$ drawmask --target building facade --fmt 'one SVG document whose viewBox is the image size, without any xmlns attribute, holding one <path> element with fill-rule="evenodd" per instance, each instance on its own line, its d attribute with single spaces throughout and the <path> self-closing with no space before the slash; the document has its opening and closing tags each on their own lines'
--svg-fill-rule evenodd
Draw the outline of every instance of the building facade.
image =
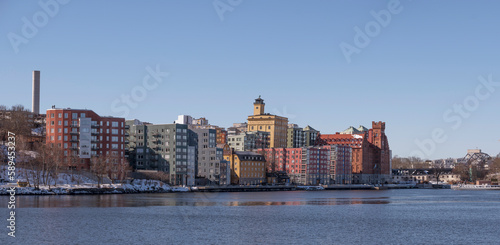
<svg viewBox="0 0 500 245">
<path fill-rule="evenodd" d="M 216 136 L 216 129 L 208 129 L 192 128 L 190 129 L 198 135 L 198 160 L 197 169 L 196 173 L 198 178 L 206 178 L 210 184 L 219 184 L 220 174 L 220 163 L 222 159 L 217 154 L 220 149 L 217 149 Z"/>
<path fill-rule="evenodd" d="M 366 183 L 373 184 L 389 182 L 391 179 L 391 153 L 386 135 L 385 134 L 385 122 L 372 122 L 372 129 L 361 131 L 352 127 L 342 133 L 330 134 L 322 134 L 319 138 L 318 143 L 322 145 L 335 145 L 348 146 L 352 148 L 352 163 L 353 183 Z M 365 128 L 361 126 L 360 129 Z"/>
<path fill-rule="evenodd" d="M 228 128 L 227 131 L 227 135 L 236 135 L 245 132 L 247 132 L 248 127 L 248 123 L 244 122 L 246 123 L 233 123 L 233 126 Z"/>
<path fill-rule="evenodd" d="M 296 124 L 288 124 L 287 135 L 287 148 L 296 148 L 303 147 L 305 144 L 304 133 L 303 128 L 301 128 Z"/>
<path fill-rule="evenodd" d="M 244 132 L 236 135 L 232 135 L 228 136 L 228 142 L 227 142 L 230 147 L 236 151 L 250 151 L 260 149 L 269 148 L 270 144 L 270 133 L 261 131 L 253 131 L 251 132 Z"/>
<path fill-rule="evenodd" d="M 147 123 L 143 123 L 137 120 L 127 120 L 126 127 L 128 137 L 127 146 L 127 154 L 132 167 L 137 170 L 156 170 L 169 174 L 169 183 L 173 185 L 186 185 L 190 183 L 194 183 L 193 169 L 195 169 L 197 164 L 197 155 L 198 141 L 197 134 L 190 130 L 186 124 L 161 124 L 155 125 Z"/>
<path fill-rule="evenodd" d="M 60 146 L 64 156 L 64 160 L 68 169 L 90 169 L 90 157 L 103 157 L 108 156 L 113 157 L 115 163 L 125 163 L 125 118 L 105 117 L 100 116 L 91 110 L 77 109 L 62 109 L 54 107 L 46 111 L 46 134 L 46 142 Z M 110 177 L 115 179 L 118 177 L 111 173 Z"/>
<path fill-rule="evenodd" d="M 226 151 L 224 157 L 226 161 L 230 162 L 231 170 L 231 184 L 236 185 L 259 185 L 265 183 L 266 181 L 265 163 L 266 163 L 264 156 L 260 154 L 252 152 L 244 151 L 237 151 L 231 150 L 231 153 Z"/>
<path fill-rule="evenodd" d="M 318 131 L 311 127 L 309 125 L 304 128 L 297 127 L 299 126 L 295 124 L 288 124 L 287 135 L 287 148 L 294 148 L 314 146 L 316 145 L 316 141 L 318 137 L 319 131 Z"/>
<path fill-rule="evenodd" d="M 344 154 L 340 148 L 332 147 L 304 147 L 300 148 L 274 148 L 258 150 L 257 152 L 265 157 L 266 161 L 266 169 L 268 173 L 285 172 L 288 176 L 291 184 L 312 185 L 326 185 L 331 184 L 336 176 L 335 174 L 340 174 L 340 171 L 332 173 L 331 169 L 337 167 L 340 169 L 345 166 L 348 162 L 342 162 Z M 348 176 L 342 175 L 338 177 L 350 178 Z"/>
<path fill-rule="evenodd" d="M 259 97 L 255 100 L 254 105 L 254 114 L 248 117 L 248 126 L 247 131 L 264 131 L 270 133 L 270 148 L 282 148 L 287 147 L 287 138 L 288 118 L 270 114 L 265 112 L 265 105 L 264 100 Z"/>
<path fill-rule="evenodd" d="M 203 117 L 198 119 L 192 117 L 188 115 L 179 115 L 177 120 L 174 121 L 174 123 L 179 124 L 185 124 L 189 125 L 189 128 L 208 129 L 212 129 L 216 130 L 216 138 L 217 144 L 225 144 L 227 140 L 227 135 L 228 135 L 227 131 L 223 128 L 215 125 L 210 125 L 207 119 Z"/>
<path fill-rule="evenodd" d="M 330 151 L 330 184 L 352 184 L 352 148 L 348 146 L 336 145 L 330 146 L 322 146 Z"/>
</svg>

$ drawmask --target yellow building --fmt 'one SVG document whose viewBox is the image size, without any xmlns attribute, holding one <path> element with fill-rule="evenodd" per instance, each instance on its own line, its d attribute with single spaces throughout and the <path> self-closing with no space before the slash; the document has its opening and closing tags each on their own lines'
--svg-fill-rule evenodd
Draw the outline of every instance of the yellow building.
<svg viewBox="0 0 500 245">
<path fill-rule="evenodd" d="M 265 165 L 266 162 L 264 156 L 257 153 L 245 151 L 233 151 L 235 150 L 228 151 L 224 150 L 224 159 L 230 162 L 231 170 L 231 184 L 240 185 L 257 185 L 265 183 L 266 178 Z"/>
<path fill-rule="evenodd" d="M 248 131 L 264 131 L 270 133 L 270 148 L 287 148 L 287 138 L 288 118 L 270 114 L 268 113 L 264 113 L 265 104 L 263 99 L 259 98 L 255 100 L 254 105 L 254 114 L 248 117 Z"/>
</svg>

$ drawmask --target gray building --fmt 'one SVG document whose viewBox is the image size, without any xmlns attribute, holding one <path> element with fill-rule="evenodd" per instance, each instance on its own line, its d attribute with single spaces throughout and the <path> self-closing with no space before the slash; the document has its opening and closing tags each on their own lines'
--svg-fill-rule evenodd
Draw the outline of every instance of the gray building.
<svg viewBox="0 0 500 245">
<path fill-rule="evenodd" d="M 230 179 L 231 175 L 230 162 L 225 160 L 223 157 L 224 148 L 224 144 L 218 144 L 217 146 L 217 150 L 216 155 L 218 160 L 220 160 L 220 170 L 219 185 L 228 185 L 232 184 Z"/>
<path fill-rule="evenodd" d="M 301 128 L 296 124 L 288 124 L 287 135 L 287 148 L 299 148 L 304 146 L 304 133 L 303 128 Z"/>
<path fill-rule="evenodd" d="M 299 126 L 295 124 L 290 124 L 288 125 L 287 134 L 287 148 L 299 148 L 304 147 L 315 146 L 319 131 L 318 131 L 311 127 L 309 125 L 304 128 L 297 127 Z"/>
<path fill-rule="evenodd" d="M 196 176 L 199 178 L 206 178 L 210 184 L 219 184 L 220 172 L 220 163 L 221 159 L 218 159 L 217 154 L 216 131 L 215 129 L 209 129 L 191 128 L 192 131 L 197 134 L 198 138 L 198 158 L 196 172 Z"/>
<path fill-rule="evenodd" d="M 186 185 L 194 182 L 193 170 L 196 165 L 196 149 L 198 145 L 197 135 L 189 129 L 187 125 L 183 124 L 161 124 L 155 125 L 141 122 L 138 120 L 127 120 L 125 128 L 126 131 L 125 136 L 126 154 L 132 167 L 136 170 L 155 170 L 164 172 L 169 174 L 169 182 L 173 185 Z"/>
<path fill-rule="evenodd" d="M 270 132 L 256 131 L 252 131 L 248 132 L 244 132 L 236 135 L 228 135 L 228 146 L 236 151 L 251 151 L 253 150 L 269 148 L 270 140 L 269 141 L 270 136 Z"/>
</svg>

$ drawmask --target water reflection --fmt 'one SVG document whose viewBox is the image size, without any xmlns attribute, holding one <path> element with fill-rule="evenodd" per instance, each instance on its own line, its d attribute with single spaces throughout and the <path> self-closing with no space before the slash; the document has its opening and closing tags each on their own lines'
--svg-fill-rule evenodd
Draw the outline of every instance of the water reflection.
<svg viewBox="0 0 500 245">
<path fill-rule="evenodd" d="M 121 207 L 169 206 L 302 206 L 306 205 L 323 206 L 346 205 L 375 204 L 387 204 L 392 203 L 388 197 L 371 197 L 361 198 L 357 197 L 339 198 L 308 198 L 303 196 L 290 198 L 288 195 L 283 202 L 275 197 L 271 198 L 266 196 L 259 198 L 251 198 L 243 199 L 239 196 L 229 195 L 216 198 L 207 199 L 196 195 L 168 194 L 164 195 L 152 195 L 123 194 L 119 195 L 97 195 L 75 196 L 68 195 L 64 196 L 19 196 L 19 208 L 54 208 L 77 207 L 93 207 L 98 208 Z"/>
<path fill-rule="evenodd" d="M 229 202 L 227 206 L 291 206 L 312 205 L 326 205 L 330 206 L 339 205 L 344 205 L 367 204 L 387 204 L 391 203 L 387 200 L 366 200 L 344 199 L 340 198 L 337 200 L 319 200 L 301 201 L 297 201 L 265 202 L 257 201 Z"/>
</svg>

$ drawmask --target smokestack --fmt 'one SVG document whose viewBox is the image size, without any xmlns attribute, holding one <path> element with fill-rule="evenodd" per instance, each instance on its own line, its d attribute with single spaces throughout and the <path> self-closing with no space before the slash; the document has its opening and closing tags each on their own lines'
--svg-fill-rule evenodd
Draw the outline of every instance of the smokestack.
<svg viewBox="0 0 500 245">
<path fill-rule="evenodd" d="M 37 115 L 39 114 L 40 96 L 40 71 L 35 71 L 37 70 L 33 71 L 32 84 L 32 113 L 33 113 Z"/>
</svg>

